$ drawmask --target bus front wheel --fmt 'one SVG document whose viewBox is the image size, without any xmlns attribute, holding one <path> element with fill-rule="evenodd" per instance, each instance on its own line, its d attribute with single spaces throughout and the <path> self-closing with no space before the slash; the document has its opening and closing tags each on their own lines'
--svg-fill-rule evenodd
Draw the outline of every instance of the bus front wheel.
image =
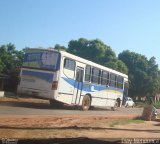
<svg viewBox="0 0 160 144">
<path fill-rule="evenodd" d="M 83 111 L 87 111 L 89 109 L 91 105 L 91 101 L 90 96 L 86 95 L 85 95 L 82 102 L 82 109 Z"/>
</svg>

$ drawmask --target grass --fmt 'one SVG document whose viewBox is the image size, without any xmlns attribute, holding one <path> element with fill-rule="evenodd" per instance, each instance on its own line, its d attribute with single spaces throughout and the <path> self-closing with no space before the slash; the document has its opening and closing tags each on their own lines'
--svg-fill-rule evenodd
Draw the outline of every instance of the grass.
<svg viewBox="0 0 160 144">
<path fill-rule="evenodd" d="M 146 106 L 147 105 L 146 102 L 141 102 L 143 101 L 139 102 L 136 102 L 136 107 L 141 108 Z"/>
<path fill-rule="evenodd" d="M 159 101 L 155 103 L 154 102 L 154 106 L 158 109 L 160 109 L 160 101 Z"/>
<path fill-rule="evenodd" d="M 115 120 L 109 123 L 109 126 L 112 127 L 113 127 L 117 125 L 128 125 L 126 124 L 134 123 L 139 124 L 144 122 L 144 120 L 136 119 L 122 119 L 118 120 Z"/>
<path fill-rule="evenodd" d="M 134 119 L 115 119 L 107 120 L 97 121 L 93 123 L 92 122 L 92 126 L 99 127 L 109 127 L 107 126 L 112 127 L 113 127 L 117 125 L 126 125 L 131 123 L 140 124 L 146 122 L 138 117 Z"/>
<path fill-rule="evenodd" d="M 144 106 L 148 105 L 145 101 L 143 102 L 136 102 L 136 107 L 141 108 L 146 107 Z M 160 109 L 160 101 L 157 102 L 153 104 L 157 109 Z"/>
</svg>

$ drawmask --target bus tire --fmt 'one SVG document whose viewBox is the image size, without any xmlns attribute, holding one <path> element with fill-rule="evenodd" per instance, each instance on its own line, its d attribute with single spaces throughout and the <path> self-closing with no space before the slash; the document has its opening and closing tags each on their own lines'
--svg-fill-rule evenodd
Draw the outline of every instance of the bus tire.
<svg viewBox="0 0 160 144">
<path fill-rule="evenodd" d="M 83 98 L 82 105 L 82 110 L 85 111 L 86 111 L 90 108 L 91 104 L 91 100 L 89 95 L 85 95 Z"/>
</svg>

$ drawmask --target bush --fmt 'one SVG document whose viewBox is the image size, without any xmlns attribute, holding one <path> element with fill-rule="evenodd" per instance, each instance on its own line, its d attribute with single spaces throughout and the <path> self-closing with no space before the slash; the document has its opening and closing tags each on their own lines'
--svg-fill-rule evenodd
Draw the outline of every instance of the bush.
<svg viewBox="0 0 160 144">
<path fill-rule="evenodd" d="M 155 103 L 154 102 L 154 106 L 158 109 L 160 109 L 160 101 L 159 101 Z"/>
<path fill-rule="evenodd" d="M 145 107 L 146 106 L 146 102 L 144 101 L 139 101 L 141 102 L 136 102 L 136 107 L 140 107 L 138 108 Z"/>
</svg>

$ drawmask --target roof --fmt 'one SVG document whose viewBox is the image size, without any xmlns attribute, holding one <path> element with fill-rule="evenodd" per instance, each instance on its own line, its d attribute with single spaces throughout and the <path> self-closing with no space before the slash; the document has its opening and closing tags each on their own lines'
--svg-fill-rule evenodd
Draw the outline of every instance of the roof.
<svg viewBox="0 0 160 144">
<path fill-rule="evenodd" d="M 119 75 L 123 76 L 123 77 L 128 79 L 128 75 L 124 74 L 120 72 L 107 67 L 101 65 L 91 61 L 77 56 L 72 54 L 65 51 L 61 51 L 60 51 L 62 55 L 63 53 L 63 56 L 65 56 L 69 57 L 73 59 L 78 59 L 80 62 L 85 63 L 96 66 L 99 68 L 106 70 L 109 70 L 107 71 L 112 72 Z"/>
</svg>

